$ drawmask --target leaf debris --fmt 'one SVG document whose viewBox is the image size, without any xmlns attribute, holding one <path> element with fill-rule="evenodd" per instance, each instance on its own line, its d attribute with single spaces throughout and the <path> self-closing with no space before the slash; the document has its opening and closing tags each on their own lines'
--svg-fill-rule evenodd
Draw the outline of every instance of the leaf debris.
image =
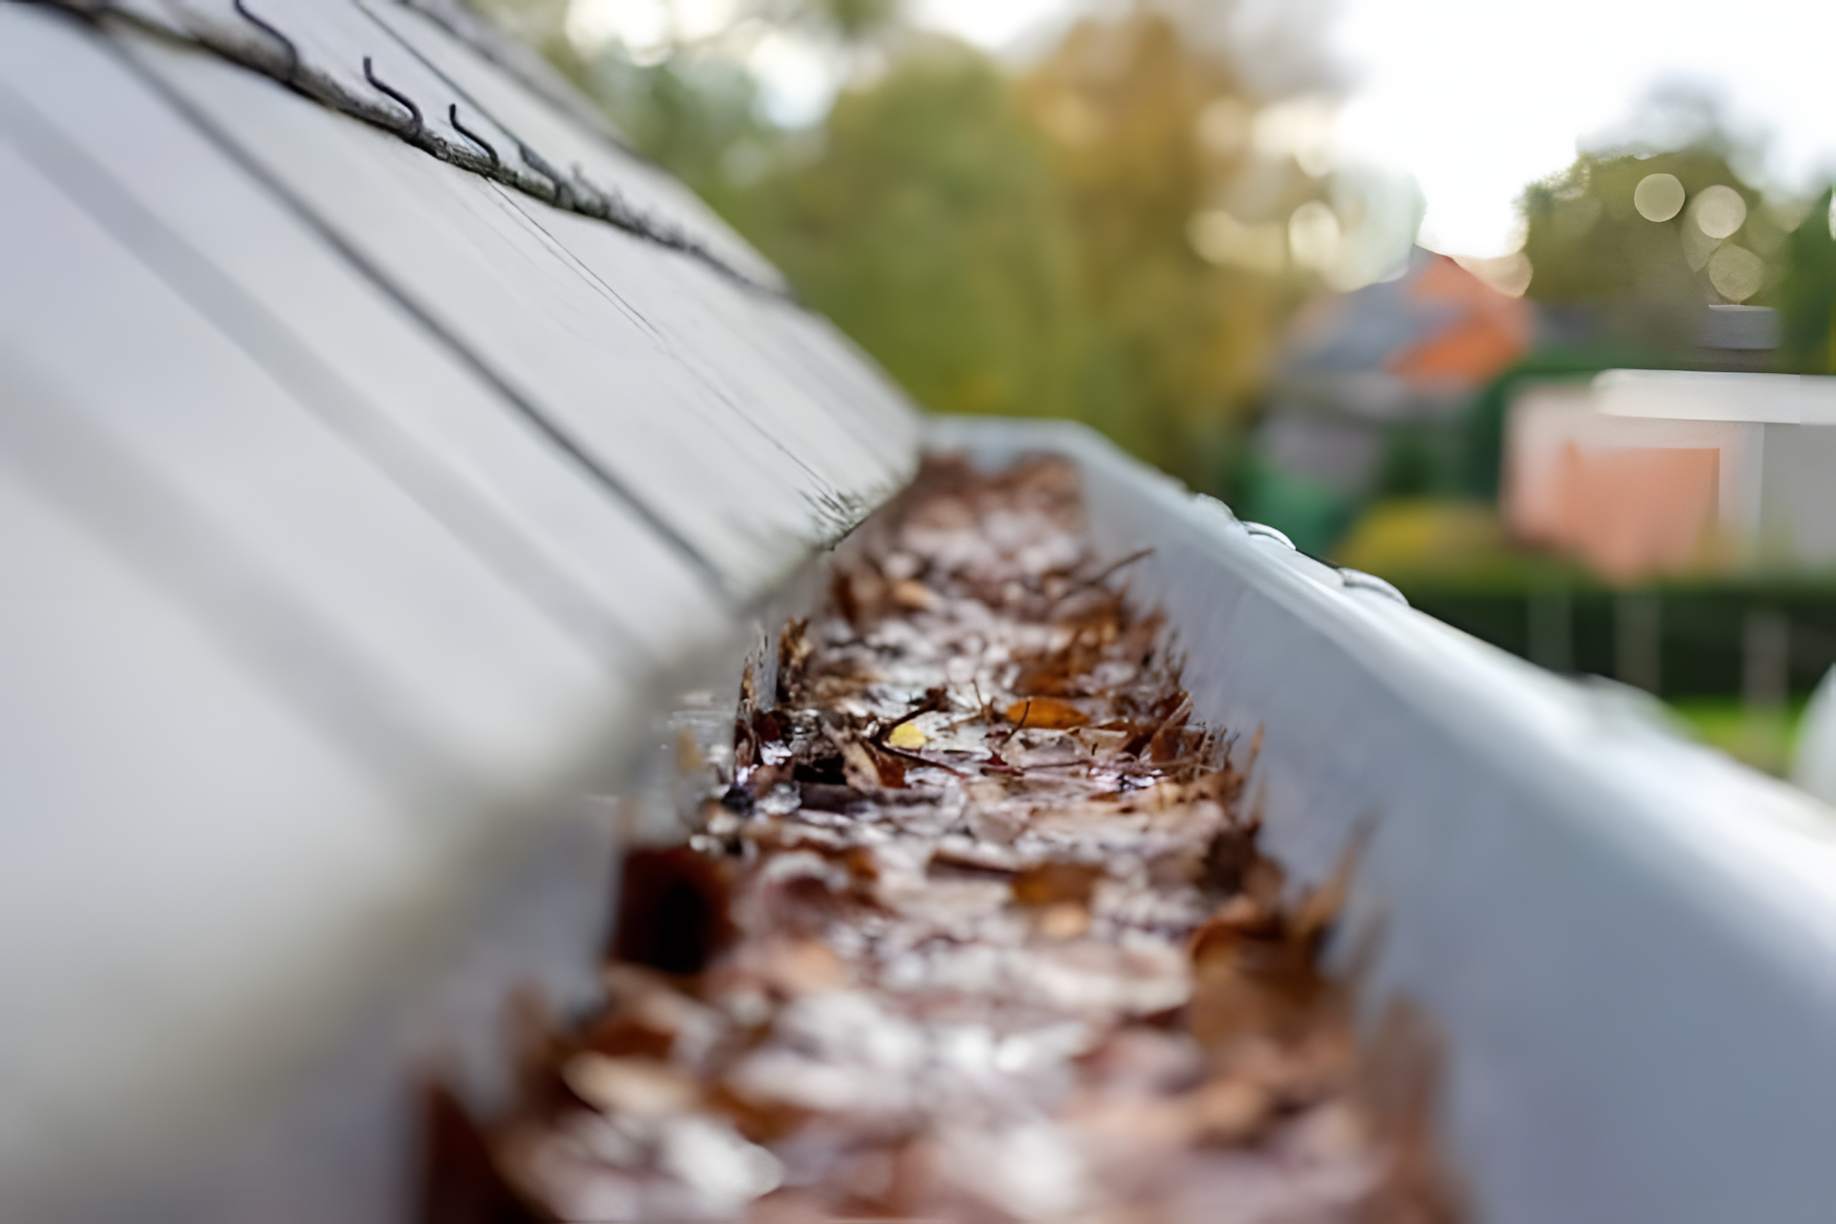
<svg viewBox="0 0 1836 1224">
<path fill-rule="evenodd" d="M 1279 867 L 1259 852 L 1229 734 L 1196 722 L 1162 616 L 1137 609 L 1112 580 L 1147 551 L 1105 564 L 1084 535 L 1075 471 L 1056 459 L 1027 460 L 992 475 L 946 457 L 929 462 L 911 492 L 871 523 L 836 563 L 826 610 L 783 631 L 773 704 L 740 711 L 732 786 L 697 814 L 707 852 L 642 850 L 629 856 L 605 1012 L 556 1048 L 541 1090 L 492 1134 L 497 1166 L 523 1200 L 553 1219 L 934 1220 L 1449 1221 L 1458 1215 L 1419 1124 L 1407 1135 L 1383 1130 L 1363 1105 L 1346 989 L 1317 966 L 1344 880 L 1291 904 Z"/>
</svg>

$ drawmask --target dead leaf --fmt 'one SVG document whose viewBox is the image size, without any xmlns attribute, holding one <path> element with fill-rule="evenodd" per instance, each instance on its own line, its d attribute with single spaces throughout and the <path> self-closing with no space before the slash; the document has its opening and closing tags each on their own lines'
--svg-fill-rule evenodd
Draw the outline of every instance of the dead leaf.
<svg viewBox="0 0 1836 1224">
<path fill-rule="evenodd" d="M 886 742 L 893 747 L 908 750 L 916 750 L 922 748 L 928 741 L 928 736 L 913 722 L 903 722 L 898 725 L 888 734 Z"/>
<path fill-rule="evenodd" d="M 1252 1082 L 1232 1077 L 1222 1077 L 1210 1081 L 1193 1094 L 1191 1104 L 1193 1119 L 1198 1136 L 1203 1141 L 1232 1146 L 1254 1141 L 1270 1122 L 1276 1103 L 1266 1089 Z"/>
<path fill-rule="evenodd" d="M 1204 722 L 1181 683 L 1169 625 L 1102 583 L 1131 559 L 1106 567 L 1083 532 L 1076 473 L 1067 463 L 1038 458 L 986 473 L 960 457 L 931 458 L 909 489 L 837 551 L 827 607 L 779 636 L 777 682 L 768 709 L 747 675 L 729 790 L 702 802 L 704 851 L 637 852 L 628 860 L 609 1003 L 601 1014 L 542 1045 L 511 1123 L 489 1138 L 516 1186 L 551 1217 L 566 1217 L 590 1193 L 668 1216 L 696 1178 L 662 1159 L 671 1138 L 711 1127 L 768 1146 L 785 1184 L 738 1213 L 747 1218 L 1182 1218 L 1244 1176 L 1271 1217 L 1315 1218 L 1320 1185 L 1379 1187 L 1333 1218 L 1449 1223 L 1419 1075 L 1371 1095 L 1396 1122 L 1388 1133 L 1364 1125 L 1348 989 L 1323 975 L 1316 960 L 1344 895 L 1350 860 L 1333 878 L 1296 903 L 1244 808 L 1244 773 L 1228 759 L 1237 740 Z M 1011 1177 L 1063 1157 L 1063 1174 Z M 989 1119 L 1029 1119 L 1020 1147 L 1015 1128 Z M 1260 728 L 1237 766 L 1253 764 Z"/>
<path fill-rule="evenodd" d="M 1105 874 L 1102 866 L 1052 861 L 1025 868 L 1015 876 L 1012 887 L 1015 903 L 1028 906 L 1042 906 L 1071 903 L 1081 907 L 1088 905 L 1096 882 Z"/>
<path fill-rule="evenodd" d="M 926 611 L 934 606 L 935 599 L 930 589 L 924 583 L 911 579 L 905 579 L 893 583 L 891 589 L 891 599 L 896 606 L 909 611 Z"/>
<path fill-rule="evenodd" d="M 1089 715 L 1069 702 L 1056 697 L 1043 696 L 1022 699 L 1009 704 L 1004 712 L 1007 721 L 1016 725 L 1046 730 L 1066 730 L 1084 726 L 1091 721 Z"/>
<path fill-rule="evenodd" d="M 573 1056 L 562 1067 L 562 1079 L 582 1100 L 603 1112 L 653 1115 L 680 1112 L 692 1107 L 699 1100 L 700 1090 L 694 1079 L 681 1069 L 659 1059 L 638 1057 L 612 1057 L 589 1051 Z"/>
<path fill-rule="evenodd" d="M 1060 940 L 1076 938 L 1088 932 L 1091 922 L 1088 907 L 1072 902 L 1061 902 L 1044 907 L 1035 919 L 1035 928 L 1045 939 Z"/>
</svg>

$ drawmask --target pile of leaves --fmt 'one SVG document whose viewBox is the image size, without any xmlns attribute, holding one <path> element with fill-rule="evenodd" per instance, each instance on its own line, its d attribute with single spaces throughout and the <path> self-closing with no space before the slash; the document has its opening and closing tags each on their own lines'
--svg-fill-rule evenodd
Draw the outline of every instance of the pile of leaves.
<svg viewBox="0 0 1836 1224">
<path fill-rule="evenodd" d="M 566 1220 L 749 1219 L 1107 1220 L 1224 1222 L 1441 1221 L 1452 1217 L 1418 1141 L 1372 1122 L 1343 986 L 1322 975 L 1316 958 L 1336 911 L 1336 885 L 1294 902 L 1244 810 L 1244 776 L 1255 746 L 1195 721 L 1162 618 L 1131 606 L 1124 589 L 1131 562 L 1094 556 L 1084 533 L 1074 470 L 1044 458 L 989 475 L 941 458 L 839 557 L 825 610 L 784 630 L 774 675 L 747 690 L 736 729 L 730 788 L 703 805 L 689 846 L 629 856 L 604 1013 L 550 1047 L 525 1108 L 490 1135 L 490 1161 L 535 1214 Z"/>
</svg>

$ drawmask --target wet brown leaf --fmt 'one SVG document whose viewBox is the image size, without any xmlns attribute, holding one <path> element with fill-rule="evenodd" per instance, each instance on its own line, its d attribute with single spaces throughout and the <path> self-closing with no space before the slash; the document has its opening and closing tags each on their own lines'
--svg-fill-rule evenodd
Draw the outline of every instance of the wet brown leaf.
<svg viewBox="0 0 1836 1224">
<path fill-rule="evenodd" d="M 1098 559 L 1084 536 L 1075 470 L 1056 460 L 1028 460 L 993 474 L 947 456 L 928 461 L 911 488 L 839 550 L 826 609 L 783 630 L 769 706 L 744 676 L 731 790 L 700 805 L 710 853 L 650 852 L 628 860 L 606 1011 L 549 1047 L 545 1073 L 493 1149 L 519 1188 L 557 1212 L 594 1200 L 690 1214 L 700 1166 L 671 1156 L 671 1143 L 698 1143 L 750 1191 L 749 1219 L 929 1218 L 1006 1224 L 1015 1218 L 1161 1222 L 1200 1217 L 1232 1177 L 1251 1178 L 1273 1218 L 1449 1222 L 1418 1072 L 1361 1092 L 1347 990 L 1321 974 L 1316 956 L 1342 905 L 1351 865 L 1294 903 L 1280 868 L 1262 853 L 1228 732 L 1202 724 L 1182 683 L 1165 621 L 1104 584 L 1146 554 Z M 1258 754 L 1260 728 L 1237 764 Z"/>
<path fill-rule="evenodd" d="M 1012 885 L 1014 899 L 1019 905 L 1042 906 L 1070 903 L 1080 906 L 1088 906 L 1096 882 L 1105 874 L 1101 866 L 1052 861 L 1025 868 L 1015 876 Z"/>
<path fill-rule="evenodd" d="M 1003 712 L 1007 721 L 1021 727 L 1029 727 L 1044 730 L 1067 730 L 1085 726 L 1091 721 L 1090 716 L 1070 702 L 1054 697 L 1042 696 L 1025 698 L 1009 704 Z"/>
</svg>

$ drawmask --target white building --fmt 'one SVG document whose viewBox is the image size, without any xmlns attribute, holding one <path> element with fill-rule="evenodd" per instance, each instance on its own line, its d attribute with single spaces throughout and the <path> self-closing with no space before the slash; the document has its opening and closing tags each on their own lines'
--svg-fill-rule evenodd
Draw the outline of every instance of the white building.
<svg viewBox="0 0 1836 1224">
<path fill-rule="evenodd" d="M 1611 370 L 1586 385 L 1543 384 L 1526 389 L 1510 407 L 1506 430 L 1503 506 L 1507 524 L 1520 538 L 1575 555 L 1612 580 L 1631 581 L 1660 574 L 1836 566 L 1836 379 L 1777 374 L 1680 371 Z"/>
</svg>

